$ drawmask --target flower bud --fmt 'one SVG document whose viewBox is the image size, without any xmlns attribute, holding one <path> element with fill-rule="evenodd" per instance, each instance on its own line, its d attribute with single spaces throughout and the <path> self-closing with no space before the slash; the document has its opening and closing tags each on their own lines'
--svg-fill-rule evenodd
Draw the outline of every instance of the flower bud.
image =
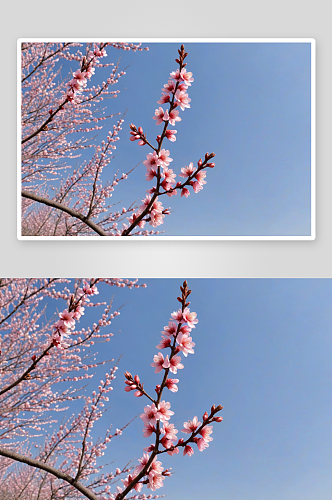
<svg viewBox="0 0 332 500">
<path fill-rule="evenodd" d="M 216 409 L 215 405 L 212 405 L 211 409 L 211 413 L 215 413 L 215 409 Z"/>
<path fill-rule="evenodd" d="M 156 385 L 155 391 L 158 395 L 159 394 L 161 386 L 160 385 Z"/>
<path fill-rule="evenodd" d="M 208 418 L 208 414 L 206 411 L 203 416 L 203 421 L 206 421 Z"/>
<path fill-rule="evenodd" d="M 140 383 L 140 379 L 138 375 L 135 375 L 134 379 L 137 385 L 138 384 Z"/>
<path fill-rule="evenodd" d="M 36 355 L 34 355 L 31 357 L 32 361 L 35 361 L 36 359 Z"/>
<path fill-rule="evenodd" d="M 221 422 L 223 419 L 223 417 L 215 417 L 214 416 L 213 421 L 217 422 Z"/>
</svg>

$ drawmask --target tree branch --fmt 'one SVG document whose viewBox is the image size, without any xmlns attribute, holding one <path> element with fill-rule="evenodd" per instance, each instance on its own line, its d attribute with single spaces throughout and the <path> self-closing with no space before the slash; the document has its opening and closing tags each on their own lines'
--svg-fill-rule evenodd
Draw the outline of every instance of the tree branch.
<svg viewBox="0 0 332 500">
<path fill-rule="evenodd" d="M 89 220 L 82 214 L 62 204 L 57 202 L 26 191 L 22 191 L 22 196 L 31 200 L 39 202 L 67 213 L 73 217 L 77 218 L 83 222 L 101 236 L 107 236 L 107 233 L 95 223 Z"/>
<path fill-rule="evenodd" d="M 11 459 L 45 471 L 55 476 L 56 477 L 65 481 L 71 485 L 79 491 L 86 497 L 91 500 L 99 500 L 98 497 L 87 488 L 78 482 L 73 478 L 67 474 L 60 471 L 51 466 L 39 461 L 29 457 L 24 456 L 15 452 L 1 448 L 0 449 L 0 455 Z"/>
</svg>

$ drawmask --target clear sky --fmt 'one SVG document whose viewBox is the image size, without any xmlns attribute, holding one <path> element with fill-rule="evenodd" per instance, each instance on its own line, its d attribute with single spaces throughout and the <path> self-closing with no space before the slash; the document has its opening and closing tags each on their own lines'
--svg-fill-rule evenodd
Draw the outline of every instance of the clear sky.
<svg viewBox="0 0 332 500">
<path fill-rule="evenodd" d="M 294 500 L 331 499 L 331 481 L 332 452 L 331 439 L 332 313 L 331 309 L 332 279 L 187 279 L 191 290 L 191 310 L 197 312 L 199 321 L 193 333 L 196 354 L 183 358 L 185 369 L 178 371 L 179 392 L 165 392 L 175 414 L 171 420 L 180 431 L 184 422 L 196 415 L 200 418 L 213 403 L 222 404 L 224 421 L 214 426 L 213 441 L 208 449 L 201 453 L 196 448 L 193 457 L 179 455 L 162 459 L 165 467 L 173 467 L 174 476 L 166 480 L 160 493 L 173 500 L 214 498 L 220 500 Z M 147 289 L 115 289 L 114 308 L 124 305 L 119 316 L 113 320 L 111 327 L 114 336 L 102 356 L 117 358 L 122 354 L 117 377 L 113 384 L 114 390 L 110 395 L 110 410 L 94 431 L 102 436 L 104 428 L 112 422 L 116 429 L 142 412 L 145 401 L 125 392 L 123 373 L 127 370 L 140 376 L 146 390 L 152 392 L 161 379 L 151 366 L 163 328 L 178 305 L 176 298 L 182 279 L 147 279 Z M 131 458 L 138 459 L 152 439 L 143 437 L 141 420 L 137 418 L 124 432 L 123 436 L 112 442 L 104 460 L 108 462 L 115 461 L 110 470 L 123 466 Z M 113 290 L 100 286 L 100 299 L 110 299 Z M 103 367 L 95 380 L 102 376 Z"/>
<path fill-rule="evenodd" d="M 165 231 L 164 235 L 279 236 L 297 236 L 310 235 L 310 172 L 311 168 L 310 93 L 310 43 L 186 43 L 187 57 L 187 70 L 192 72 L 195 80 L 189 90 L 191 109 L 181 112 L 182 121 L 176 124 L 177 139 L 175 143 L 164 141 L 173 159 L 172 166 L 176 173 L 191 161 L 195 163 L 207 152 L 215 152 L 216 168 L 207 170 L 207 183 L 202 191 L 185 199 L 178 195 L 171 198 L 162 197 L 163 205 L 171 208 L 173 212 L 158 229 Z M 151 150 L 129 141 L 129 123 L 142 127 L 152 145 L 161 129 L 152 118 L 161 94 L 161 89 L 168 80 L 170 72 L 176 69 L 175 59 L 180 43 L 146 43 L 150 50 L 139 53 L 127 52 L 109 48 L 107 60 L 115 61 L 121 56 L 120 69 L 128 68 L 116 87 L 121 91 L 117 99 L 104 100 L 108 107 L 107 112 L 127 112 L 114 161 L 110 163 L 108 178 L 117 169 L 122 173 L 143 161 Z M 152 183 L 145 180 L 145 166 L 140 164 L 125 183 L 114 192 L 114 201 L 126 206 L 135 200 L 141 200 Z M 102 139 L 112 127 L 113 118 L 100 135 Z M 107 78 L 109 70 L 105 68 L 99 81 Z"/>
</svg>

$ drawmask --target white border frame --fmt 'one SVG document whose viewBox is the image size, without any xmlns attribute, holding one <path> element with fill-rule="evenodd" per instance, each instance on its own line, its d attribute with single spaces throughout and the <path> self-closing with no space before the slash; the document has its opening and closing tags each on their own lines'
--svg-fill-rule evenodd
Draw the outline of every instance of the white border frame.
<svg viewBox="0 0 332 500">
<path fill-rule="evenodd" d="M 83 241 L 122 241 L 126 240 L 131 241 L 143 240 L 148 241 L 176 241 L 195 240 L 246 241 L 250 240 L 273 241 L 307 241 L 316 239 L 316 40 L 312 38 L 139 38 L 71 38 L 64 37 L 60 38 L 20 38 L 17 42 L 17 239 L 22 241 L 29 240 L 47 240 L 56 241 L 60 240 Z M 104 237 L 98 236 L 21 236 L 21 146 L 20 142 L 21 136 L 21 84 L 20 80 L 21 68 L 21 42 L 61 42 L 65 41 L 84 43 L 89 42 L 117 42 L 140 43 L 311 43 L 311 49 L 311 235 L 307 236 L 137 236 L 133 237 L 119 236 L 108 236 Z"/>
</svg>

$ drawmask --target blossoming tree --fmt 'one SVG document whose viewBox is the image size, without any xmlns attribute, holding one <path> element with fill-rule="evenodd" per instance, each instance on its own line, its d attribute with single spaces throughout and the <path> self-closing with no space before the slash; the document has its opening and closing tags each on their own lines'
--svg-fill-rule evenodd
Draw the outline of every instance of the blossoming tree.
<svg viewBox="0 0 332 500">
<path fill-rule="evenodd" d="M 196 313 L 190 311 L 188 297 L 191 292 L 185 281 L 181 287 L 180 308 L 172 313 L 168 325 L 164 327 L 157 349 L 167 351 L 166 356 L 159 351 L 151 364 L 162 378 L 155 388 L 155 396 L 149 393 L 138 376 L 125 371 L 125 391 L 149 400 L 141 415 L 144 437 L 154 436 L 153 443 L 146 447 L 136 466 L 129 463 L 111 473 L 108 465 L 100 462 L 110 442 L 121 435 L 128 423 L 113 432 L 110 426 L 103 438 L 94 438 L 93 428 L 103 416 L 118 366 L 114 363 L 91 393 L 82 390 L 82 382 L 93 378 L 91 371 L 99 364 L 106 365 L 107 361 L 93 362 L 87 348 L 92 350 L 95 342 L 108 342 L 112 335 L 107 328 L 120 311 L 111 312 L 111 304 L 96 300 L 101 284 L 131 288 L 140 286 L 134 281 L 114 279 L 67 280 L 61 279 L 36 280 L 3 279 L 0 284 L 1 378 L 0 403 L 0 499 L 5 500 L 22 499 L 55 500 L 84 497 L 93 500 L 110 500 L 159 498 L 154 492 L 163 486 L 163 480 L 172 474 L 170 468 L 164 468 L 160 459 L 164 454 L 173 455 L 183 451 L 183 455 L 193 456 L 195 445 L 199 451 L 204 451 L 212 440 L 212 423 L 222 421 L 222 417 L 216 415 L 223 407 L 213 405 L 209 411 L 205 411 L 200 422 L 196 416 L 184 423 L 181 431 L 185 436 L 180 438 L 174 423 L 169 422 L 175 413 L 164 395 L 165 391 L 177 392 L 179 379 L 172 377 L 185 367 L 180 357 L 195 353 L 192 333 L 198 322 Z M 58 414 L 77 404 L 77 400 L 82 402 L 82 409 L 63 420 L 52 434 L 46 433 L 50 423 L 56 424 Z M 88 315 L 90 308 L 103 307 L 100 319 L 87 328 L 79 327 L 82 316 Z M 65 301 L 66 307 L 50 319 L 46 313 L 52 300 Z M 152 493 L 143 493 L 144 486 Z M 44 298 L 47 306 L 40 306 Z M 33 452 L 33 443 L 38 451 Z M 116 484 L 121 479 L 122 485 Z"/>
<path fill-rule="evenodd" d="M 124 121 L 122 116 L 107 136 L 106 140 L 93 144 L 89 136 L 103 128 L 102 122 L 115 115 L 105 116 L 105 109 L 98 107 L 104 98 L 115 98 L 119 90 L 110 90 L 126 72 L 119 70 L 118 64 L 100 62 L 111 48 L 143 51 L 139 45 L 124 43 L 86 43 L 84 55 L 80 50 L 81 43 L 37 43 L 25 42 L 21 44 L 22 68 L 21 82 L 22 96 L 21 112 L 22 178 L 22 236 L 121 236 L 158 234 L 157 227 L 163 224 L 165 216 L 171 213 L 169 208 L 165 208 L 160 200 L 162 196 L 172 197 L 180 192 L 181 196 L 189 197 L 191 187 L 194 193 L 198 193 L 206 183 L 206 169 L 216 166 L 211 161 L 215 153 L 206 153 L 203 160 L 199 159 L 195 168 L 193 162 L 181 168 L 180 181 L 176 181 L 176 174 L 169 164 L 173 161 L 164 141 L 176 142 L 177 129 L 168 128 L 181 121 L 180 112 L 190 107 L 189 88 L 194 80 L 192 73 L 187 71 L 185 59 L 188 55 L 183 45 L 178 51 L 179 55 L 176 61 L 178 68 L 171 72 L 168 81 L 163 87 L 154 118 L 157 126 L 162 126 L 154 147 L 152 139 L 148 139 L 141 126 L 130 125 L 130 140 L 152 149 L 144 163 L 147 169 L 146 180 L 154 182 L 139 206 L 135 202 L 117 212 L 109 201 L 118 183 L 126 180 L 132 169 L 121 175 L 115 173 L 112 180 L 104 181 L 103 172 L 109 164 Z M 64 61 L 74 61 L 78 67 L 69 79 L 63 81 L 58 63 L 60 59 Z M 72 160 L 81 156 L 82 151 L 92 147 L 94 151 L 90 159 L 73 168 L 71 164 Z M 111 66 L 112 70 L 106 82 L 94 86 L 99 69 Z M 153 227 L 146 230 L 146 224 Z M 65 177 L 66 170 L 70 174 Z"/>
</svg>

